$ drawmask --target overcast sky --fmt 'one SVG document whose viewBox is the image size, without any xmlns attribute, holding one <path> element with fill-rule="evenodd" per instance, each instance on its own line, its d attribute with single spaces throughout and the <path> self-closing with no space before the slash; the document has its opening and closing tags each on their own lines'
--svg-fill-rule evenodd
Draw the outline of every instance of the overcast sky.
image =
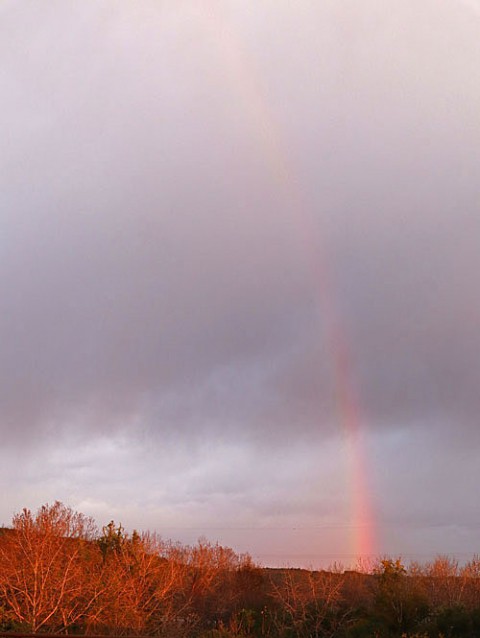
<svg viewBox="0 0 480 638">
<path fill-rule="evenodd" d="M 480 3 L 475 0 L 231 0 L 124 0 L 4 0 L 0 6 L 0 477 L 3 487 L 0 521 L 8 524 L 14 511 L 59 499 L 105 524 L 112 518 L 130 528 L 157 530 L 165 537 L 191 543 L 201 536 L 248 552 L 265 565 L 325 565 L 334 560 L 352 563 L 361 520 L 353 512 L 359 473 L 375 541 L 372 552 L 422 560 L 447 552 L 463 560 L 480 551 L 480 422 Z M 358 440 L 352 447 L 342 405 L 347 394 L 354 406 Z M 346 357 L 348 371 L 337 369 Z"/>
</svg>

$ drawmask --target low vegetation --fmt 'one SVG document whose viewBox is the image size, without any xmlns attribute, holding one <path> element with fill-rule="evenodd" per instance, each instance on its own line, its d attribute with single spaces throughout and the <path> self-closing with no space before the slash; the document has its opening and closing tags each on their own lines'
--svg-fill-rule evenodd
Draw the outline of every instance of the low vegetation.
<svg viewBox="0 0 480 638">
<path fill-rule="evenodd" d="M 383 558 L 369 570 L 351 571 L 334 568 L 327 571 L 259 568 L 248 555 L 239 555 L 229 548 L 202 541 L 193 546 L 176 544 L 149 533 L 128 533 L 112 521 L 99 532 L 93 520 L 60 503 L 41 507 L 35 514 L 26 509 L 13 517 L 12 526 L 0 531 L 0 627 L 2 631 L 102 635 L 133 635 L 206 638 L 260 637 L 283 638 L 386 638 L 390 637 L 447 638 L 480 636 L 480 560 L 477 556 L 464 566 L 446 556 L 423 565 L 414 563 L 405 568 L 400 559 Z"/>
</svg>

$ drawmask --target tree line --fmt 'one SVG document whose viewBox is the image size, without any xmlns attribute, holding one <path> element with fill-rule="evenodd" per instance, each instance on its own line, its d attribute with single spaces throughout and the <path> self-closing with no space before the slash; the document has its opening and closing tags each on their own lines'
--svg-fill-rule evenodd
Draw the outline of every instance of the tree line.
<svg viewBox="0 0 480 638">
<path fill-rule="evenodd" d="M 125 636 L 130 635 L 207 638 L 259 637 L 274 638 L 383 638 L 406 636 L 435 638 L 480 637 L 480 558 L 476 557 L 462 567 L 452 558 L 440 557 L 427 564 L 412 563 L 406 568 L 400 559 L 384 558 L 357 571 L 345 570 L 337 566 L 325 571 L 261 568 L 246 554 L 239 555 L 229 548 L 202 540 L 191 546 L 175 543 L 148 532 L 128 534 L 122 526 L 112 521 L 99 531 L 93 519 L 58 502 L 41 506 L 35 514 L 27 508 L 14 516 L 11 526 L 0 531 L 0 627 L 1 631 Z"/>
</svg>

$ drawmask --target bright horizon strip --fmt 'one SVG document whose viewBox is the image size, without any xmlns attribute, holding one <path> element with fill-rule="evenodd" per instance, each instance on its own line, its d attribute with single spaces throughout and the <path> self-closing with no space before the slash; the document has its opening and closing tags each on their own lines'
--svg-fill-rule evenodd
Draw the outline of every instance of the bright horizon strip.
<svg viewBox="0 0 480 638">
<path fill-rule="evenodd" d="M 296 222 L 302 243 L 305 247 L 316 286 L 316 294 L 326 321 L 326 339 L 331 361 L 338 419 L 342 427 L 346 446 L 350 503 L 351 535 L 351 551 L 357 562 L 372 557 L 376 554 L 376 539 L 375 520 L 371 501 L 360 406 L 353 383 L 351 357 L 346 332 L 341 324 L 331 286 L 332 279 L 327 268 L 326 252 L 318 243 L 318 229 L 314 232 L 311 213 L 296 179 L 296 173 L 291 166 L 281 131 L 262 93 L 260 79 L 239 38 L 218 5 L 207 14 L 202 16 L 215 44 L 220 45 L 222 61 L 227 67 L 235 95 L 240 98 L 259 142 L 260 151 L 266 157 L 269 168 L 284 192 Z M 313 242 L 312 237 L 317 237 L 317 242 Z"/>
</svg>

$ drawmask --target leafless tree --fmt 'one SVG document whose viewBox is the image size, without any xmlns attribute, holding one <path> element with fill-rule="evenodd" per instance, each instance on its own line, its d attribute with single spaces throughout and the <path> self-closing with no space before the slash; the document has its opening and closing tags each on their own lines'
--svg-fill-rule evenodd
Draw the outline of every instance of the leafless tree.
<svg viewBox="0 0 480 638">
<path fill-rule="evenodd" d="M 59 629 L 65 629 L 77 623 L 85 614 L 96 595 L 84 578 L 90 550 L 89 543 L 95 536 L 95 526 L 93 520 L 58 502 L 51 505 L 43 505 L 34 516 L 28 508 L 14 516 L 12 529 L 4 535 L 0 544 L 0 594 L 6 606 L 10 619 L 34 632 L 47 626 Z"/>
</svg>

